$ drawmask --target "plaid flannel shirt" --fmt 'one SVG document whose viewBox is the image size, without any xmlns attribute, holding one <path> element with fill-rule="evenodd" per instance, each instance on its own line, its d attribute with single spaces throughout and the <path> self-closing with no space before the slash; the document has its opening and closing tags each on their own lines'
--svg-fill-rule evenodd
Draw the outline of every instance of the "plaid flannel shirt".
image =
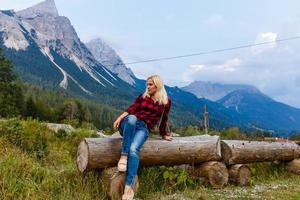
<svg viewBox="0 0 300 200">
<path fill-rule="evenodd" d="M 134 115 L 139 119 L 143 121 L 147 124 L 148 129 L 151 130 L 153 129 L 155 125 L 159 123 L 162 114 L 163 114 L 161 122 L 159 129 L 160 135 L 166 135 L 167 133 L 168 114 L 170 110 L 171 105 L 171 101 L 169 97 L 168 99 L 168 103 L 164 106 L 165 105 L 159 105 L 159 103 L 158 102 L 154 102 L 151 98 L 146 96 L 144 98 L 142 93 L 135 100 L 132 105 L 127 108 L 126 111 L 128 113 Z"/>
</svg>

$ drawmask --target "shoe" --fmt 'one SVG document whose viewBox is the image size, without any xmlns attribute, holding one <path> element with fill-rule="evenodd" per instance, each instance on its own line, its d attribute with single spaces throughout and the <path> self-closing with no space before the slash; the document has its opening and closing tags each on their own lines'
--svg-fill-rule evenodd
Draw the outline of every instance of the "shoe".
<svg viewBox="0 0 300 200">
<path fill-rule="evenodd" d="M 117 167 L 119 172 L 126 172 L 127 170 L 127 159 L 120 159 L 118 163 L 118 166 Z"/>
<path fill-rule="evenodd" d="M 131 194 L 123 194 L 122 196 L 122 200 L 133 200 L 134 195 L 133 191 Z"/>
<path fill-rule="evenodd" d="M 173 137 L 172 138 L 172 134 L 170 134 L 162 136 L 162 138 L 163 140 L 172 141 Z"/>
</svg>

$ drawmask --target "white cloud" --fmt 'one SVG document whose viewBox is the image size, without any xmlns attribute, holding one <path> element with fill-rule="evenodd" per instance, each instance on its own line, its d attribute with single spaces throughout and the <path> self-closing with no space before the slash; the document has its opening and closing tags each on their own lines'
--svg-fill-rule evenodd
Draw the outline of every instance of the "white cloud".
<svg viewBox="0 0 300 200">
<path fill-rule="evenodd" d="M 268 50 L 276 48 L 276 42 L 275 42 L 277 38 L 277 33 L 269 32 L 264 32 L 266 33 L 261 33 L 257 35 L 255 42 L 255 44 L 258 44 L 271 42 L 270 44 L 266 44 L 252 47 L 252 49 L 251 49 L 253 54 L 258 54 Z"/>
<path fill-rule="evenodd" d="M 222 63 L 212 64 L 196 64 L 190 65 L 189 69 L 184 73 L 183 72 L 182 79 L 186 82 L 190 82 L 194 80 L 205 80 L 207 81 L 216 80 L 212 77 L 226 77 L 231 76 L 231 74 L 238 70 L 238 67 L 242 64 L 242 60 L 238 58 L 235 58 L 227 60 L 226 61 Z"/>
<path fill-rule="evenodd" d="M 228 60 L 223 64 L 215 66 L 218 68 L 218 69 L 230 72 L 236 71 L 238 66 L 240 66 L 242 62 L 239 58 L 236 58 Z"/>
<path fill-rule="evenodd" d="M 224 60 L 223 62 L 215 63 L 205 63 L 190 65 L 189 69 L 183 75 L 183 79 L 190 82 L 195 80 L 210 81 L 224 83 L 249 84 L 255 86 L 269 96 L 278 101 L 300 108 L 300 69 L 299 65 L 300 61 L 300 54 L 299 56 L 300 47 L 291 42 L 277 47 L 269 47 L 259 53 L 252 54 L 252 49 L 248 50 L 248 54 L 238 56 L 232 59 Z M 269 34 L 260 34 L 261 38 L 265 38 L 265 41 L 274 41 L 278 34 Z"/>
<path fill-rule="evenodd" d="M 197 64 L 199 65 L 194 64 L 196 65 L 191 65 L 190 68 L 191 68 L 195 71 L 199 71 L 205 68 L 205 65 L 203 65 L 199 64 L 201 65 Z"/>
</svg>

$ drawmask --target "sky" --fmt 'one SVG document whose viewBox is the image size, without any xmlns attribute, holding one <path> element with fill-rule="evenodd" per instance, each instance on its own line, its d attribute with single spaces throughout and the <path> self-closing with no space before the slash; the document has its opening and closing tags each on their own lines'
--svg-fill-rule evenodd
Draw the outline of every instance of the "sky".
<svg viewBox="0 0 300 200">
<path fill-rule="evenodd" d="M 209 51 L 278 40 L 291 37 L 300 36 L 300 1 L 296 0 L 246 0 L 242 1 L 234 0 L 203 1 L 195 0 L 180 1 L 168 0 L 84 0 L 55 0 L 59 14 L 68 17 L 83 42 L 99 37 L 116 50 L 125 63 L 149 59 L 182 55 Z M 138 78 L 145 78 L 153 74 L 160 74 L 167 85 L 181 87 L 197 80 L 228 84 L 246 84 L 255 86 L 267 95 L 278 101 L 300 108 L 300 39 L 283 42 L 276 42 L 266 45 L 235 50 L 157 62 L 128 65 Z M 11 9 L 19 10 L 41 2 L 40 0 L 0 0 L 0 10 Z"/>
</svg>

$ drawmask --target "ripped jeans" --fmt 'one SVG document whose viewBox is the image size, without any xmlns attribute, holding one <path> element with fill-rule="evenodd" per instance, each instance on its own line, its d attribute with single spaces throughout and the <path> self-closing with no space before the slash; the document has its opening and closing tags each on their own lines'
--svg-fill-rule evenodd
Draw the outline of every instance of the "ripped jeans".
<svg viewBox="0 0 300 200">
<path fill-rule="evenodd" d="M 126 176 L 125 185 L 132 186 L 133 182 L 138 170 L 140 157 L 140 150 L 147 139 L 149 135 L 149 131 L 145 122 L 141 120 L 140 120 L 134 115 L 127 115 L 122 121 L 119 127 L 119 131 L 123 138 L 122 146 L 121 155 L 128 156 L 127 169 L 127 174 Z"/>
</svg>

